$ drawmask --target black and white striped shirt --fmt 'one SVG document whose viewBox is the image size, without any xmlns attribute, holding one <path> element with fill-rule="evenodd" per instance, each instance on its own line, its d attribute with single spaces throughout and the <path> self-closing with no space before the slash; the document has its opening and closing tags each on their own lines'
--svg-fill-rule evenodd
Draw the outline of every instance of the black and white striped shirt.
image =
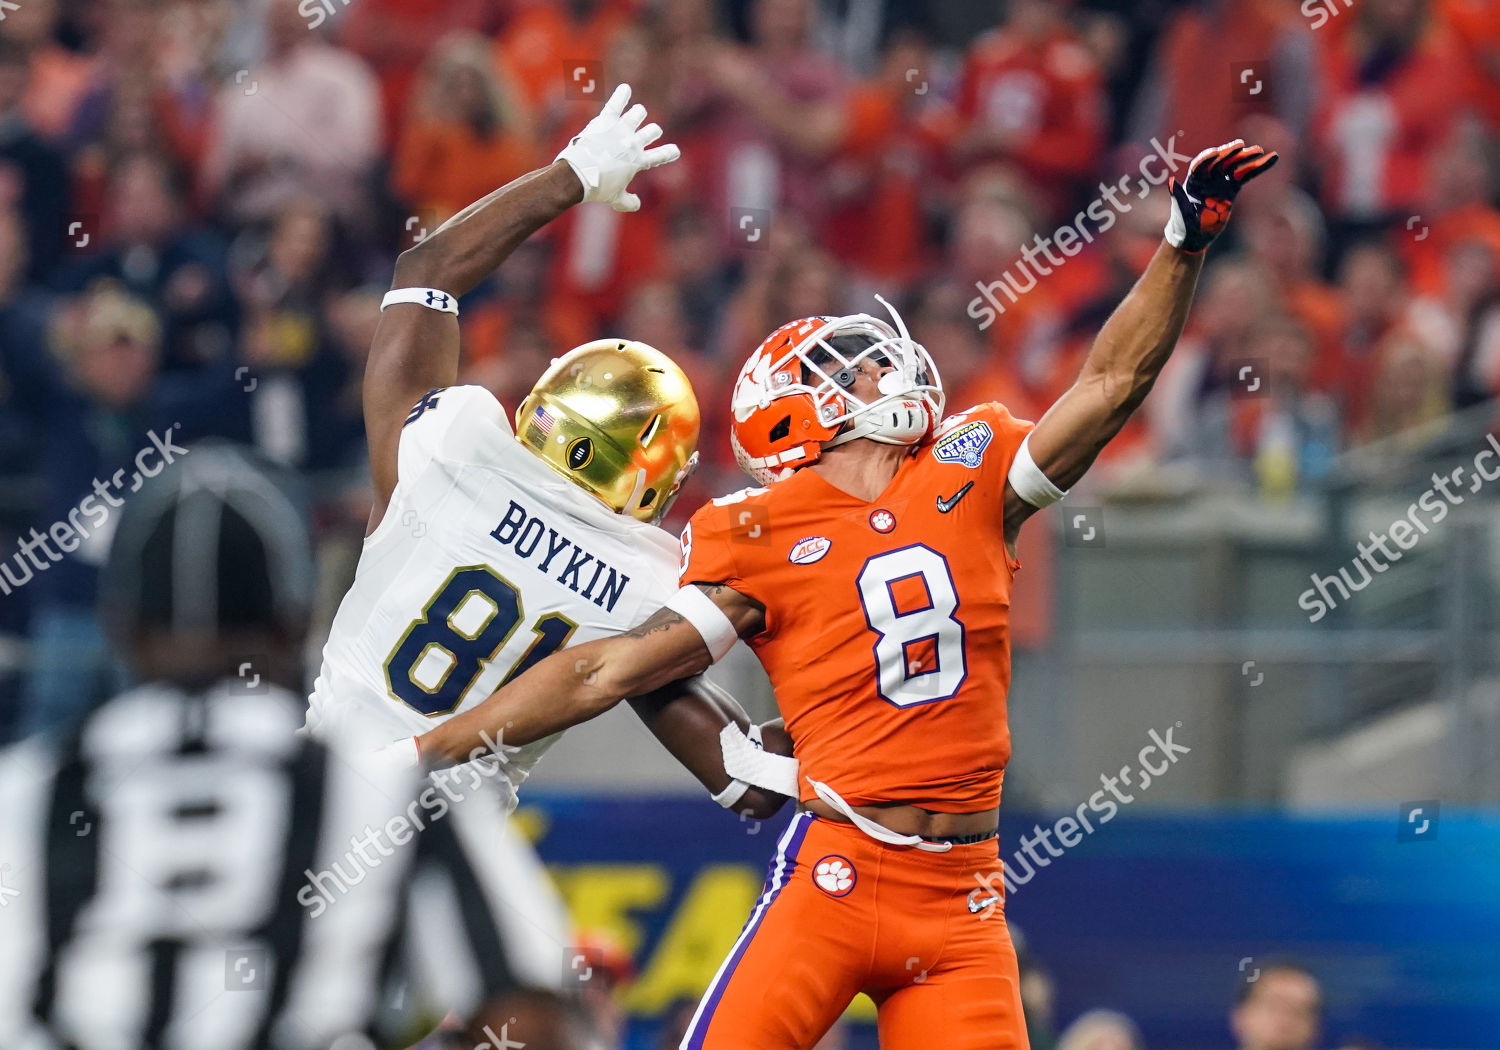
<svg viewBox="0 0 1500 1050">
<path fill-rule="evenodd" d="M 0 753 L 0 1050 L 171 1048 L 175 1050 L 325 1049 L 350 1032 L 381 1042 L 418 1036 L 451 1009 L 464 1013 L 516 984 L 502 934 L 500 878 L 483 829 L 466 826 L 474 815 L 423 804 L 422 783 L 361 769 L 295 734 L 302 720 L 299 699 L 283 691 L 229 682 L 198 694 L 153 684 L 127 692 L 96 710 L 61 750 L 30 741 Z"/>
</svg>

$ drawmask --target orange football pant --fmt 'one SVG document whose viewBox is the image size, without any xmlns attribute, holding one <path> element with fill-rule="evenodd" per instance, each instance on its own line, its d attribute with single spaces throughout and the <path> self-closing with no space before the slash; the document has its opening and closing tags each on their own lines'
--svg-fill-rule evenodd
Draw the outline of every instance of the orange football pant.
<svg viewBox="0 0 1500 1050">
<path fill-rule="evenodd" d="M 799 811 L 779 841 L 764 890 L 738 940 L 704 995 L 680 1050 L 810 1050 L 860 991 L 876 1002 L 881 1050 L 1028 1050 L 1015 954 L 1001 906 L 982 907 L 991 895 L 974 878 L 999 871 L 998 839 L 955 846 L 946 854 L 878 843 L 850 825 L 821 819 Z"/>
</svg>

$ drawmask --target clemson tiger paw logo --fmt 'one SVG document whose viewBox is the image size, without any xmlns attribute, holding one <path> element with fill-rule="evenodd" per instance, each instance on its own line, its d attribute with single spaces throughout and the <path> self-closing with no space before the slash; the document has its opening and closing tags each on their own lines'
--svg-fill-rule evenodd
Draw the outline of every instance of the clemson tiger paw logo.
<svg viewBox="0 0 1500 1050">
<path fill-rule="evenodd" d="M 1230 216 L 1231 205 L 1229 201 L 1215 198 L 1205 200 L 1199 225 L 1207 232 L 1216 232 L 1224 227 Z"/>
<path fill-rule="evenodd" d="M 852 890 L 857 877 L 851 863 L 844 857 L 837 855 L 829 855 L 818 861 L 814 868 L 813 879 L 818 886 L 831 896 L 844 896 Z"/>
<path fill-rule="evenodd" d="M 896 527 L 897 519 L 890 510 L 880 508 L 873 511 L 869 517 L 869 524 L 876 531 L 883 534 L 889 533 Z"/>
</svg>

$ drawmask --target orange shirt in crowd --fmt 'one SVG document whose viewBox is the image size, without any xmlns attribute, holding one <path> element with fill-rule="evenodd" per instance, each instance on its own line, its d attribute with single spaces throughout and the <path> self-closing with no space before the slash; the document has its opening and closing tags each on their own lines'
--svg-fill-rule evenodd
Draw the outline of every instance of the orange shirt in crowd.
<svg viewBox="0 0 1500 1050">
<path fill-rule="evenodd" d="M 466 30 L 479 31 L 485 29 L 491 4 L 486 0 L 358 0 L 340 14 L 340 44 L 367 60 L 379 79 L 386 142 L 395 142 L 420 66 L 443 36 Z"/>
<path fill-rule="evenodd" d="M 565 96 L 565 64 L 576 61 L 580 63 L 601 63 L 615 36 L 628 21 L 632 5 L 622 0 L 605 0 L 581 23 L 575 23 L 568 15 L 565 3 L 533 2 L 522 9 L 505 25 L 495 45 L 502 64 L 512 71 L 528 103 L 539 108 L 558 96 Z M 579 90 L 595 75 L 589 71 L 580 73 Z M 596 87 L 602 105 L 604 85 Z"/>
<path fill-rule="evenodd" d="M 1325 93 L 1315 135 L 1324 172 L 1322 193 L 1330 218 L 1380 218 L 1420 206 L 1430 156 L 1447 137 L 1461 109 L 1465 90 L 1465 68 L 1446 28 L 1434 20 L 1408 53 L 1373 84 L 1361 79 L 1362 56 L 1355 51 L 1360 34 L 1350 32 L 1324 49 Z"/>
<path fill-rule="evenodd" d="M 529 139 L 502 131 L 489 138 L 481 138 L 470 125 L 445 121 L 412 121 L 402 136 L 394 160 L 393 184 L 400 196 L 416 207 L 436 211 L 440 221 L 537 166 L 542 157 Z"/>
<path fill-rule="evenodd" d="M 1476 202 L 1456 209 L 1428 220 L 1423 216 L 1423 225 L 1429 225 L 1428 233 L 1419 242 L 1415 237 L 1421 227 L 1413 230 L 1412 236 L 1396 236 L 1394 242 L 1408 266 L 1409 280 L 1414 292 L 1420 295 L 1441 295 L 1447 285 L 1447 257 L 1450 250 L 1460 242 L 1476 239 L 1488 246 L 1494 258 L 1500 261 L 1500 211 L 1488 204 Z"/>
<path fill-rule="evenodd" d="M 1500 125 L 1500 5 L 1493 0 L 1444 0 L 1438 8 L 1439 15 L 1452 30 L 1452 37 L 1464 59 L 1469 100 L 1492 128 Z"/>
<path fill-rule="evenodd" d="M 943 163 L 942 151 L 953 130 L 951 115 L 937 110 L 929 116 L 917 116 L 907 108 L 913 95 L 881 82 L 868 82 L 854 89 L 845 101 L 846 136 L 830 161 L 826 182 L 830 196 L 830 213 L 825 226 L 825 242 L 847 263 L 876 279 L 905 282 L 923 271 L 932 258 L 924 204 Z"/>
<path fill-rule="evenodd" d="M 1328 359 L 1338 354 L 1340 332 L 1343 318 L 1343 304 L 1341 296 L 1335 287 L 1319 280 L 1312 278 L 1282 287 L 1282 294 L 1288 310 L 1307 327 L 1313 337 L 1320 359 Z"/>
<path fill-rule="evenodd" d="M 35 130 L 45 138 L 56 139 L 66 134 L 72 123 L 76 107 L 91 85 L 93 61 L 57 45 L 49 43 L 38 47 L 32 56 L 30 77 L 22 105 L 27 119 Z"/>
<path fill-rule="evenodd" d="M 660 273 L 664 218 L 651 201 L 646 201 L 639 212 L 623 215 L 602 204 L 588 204 L 571 209 L 550 224 L 548 230 L 553 239 L 553 259 L 548 287 L 556 304 L 574 312 L 591 333 L 608 334 L 601 331 L 621 311 L 630 288 Z M 631 190 L 646 198 L 645 179 L 636 179 Z"/>
<path fill-rule="evenodd" d="M 1252 114 L 1274 114 L 1274 84 L 1256 99 L 1238 93 L 1233 82 L 1235 66 L 1259 64 L 1274 56 L 1284 35 L 1304 26 L 1296 4 L 1280 0 L 1227 0 L 1223 3 L 1185 8 L 1172 17 L 1157 46 L 1157 61 L 1165 103 L 1160 123 L 1163 135 L 1180 134 L 1187 145 L 1220 143 L 1234 138 L 1242 119 Z"/>
<path fill-rule="evenodd" d="M 522 322 L 518 311 L 499 300 L 489 300 L 466 308 L 460 320 L 464 362 L 476 363 L 505 358 L 509 352 L 510 335 L 514 327 Z M 593 336 L 577 314 L 552 303 L 543 303 L 535 318 L 553 353 L 559 355 L 588 341 Z M 525 382 L 527 390 L 536 377 L 530 375 Z"/>
<path fill-rule="evenodd" d="M 1041 192 L 1057 204 L 1066 199 L 1067 186 L 1057 182 L 1085 181 L 1092 175 L 1104 145 L 1104 92 L 1095 60 L 1071 32 L 1060 32 L 1039 43 L 999 29 L 982 35 L 967 53 L 958 90 L 957 109 L 965 121 L 984 129 L 1006 134 L 1011 142 L 1002 152 L 983 152 L 968 159 L 977 162 L 999 159 L 1011 159 L 1036 181 Z"/>
</svg>

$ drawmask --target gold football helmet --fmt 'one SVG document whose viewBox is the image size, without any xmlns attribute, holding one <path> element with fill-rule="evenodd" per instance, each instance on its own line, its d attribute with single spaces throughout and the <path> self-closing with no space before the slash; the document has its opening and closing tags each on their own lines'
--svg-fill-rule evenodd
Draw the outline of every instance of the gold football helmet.
<svg viewBox="0 0 1500 1050">
<path fill-rule="evenodd" d="M 680 368 L 665 355 L 642 342 L 605 338 L 587 343 L 554 360 L 517 411 L 515 429 L 520 440 L 553 468 L 621 514 L 653 524 L 665 514 L 679 487 L 697 465 L 700 412 L 690 382 Z"/>
</svg>

